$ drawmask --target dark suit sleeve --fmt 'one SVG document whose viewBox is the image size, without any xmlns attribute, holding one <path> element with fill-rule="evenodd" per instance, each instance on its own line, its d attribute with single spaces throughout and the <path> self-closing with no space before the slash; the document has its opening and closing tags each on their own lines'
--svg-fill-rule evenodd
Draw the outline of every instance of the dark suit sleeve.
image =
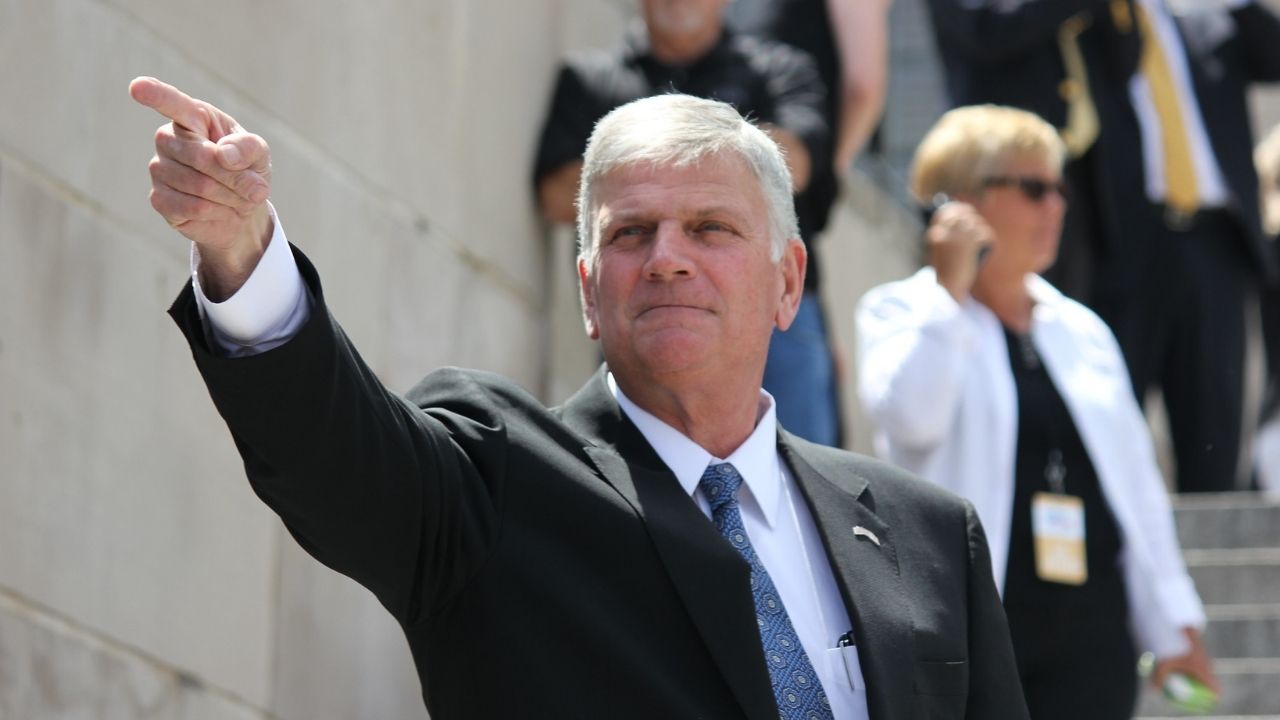
<svg viewBox="0 0 1280 720">
<path fill-rule="evenodd" d="M 1253 2 L 1233 12 L 1247 68 L 1247 73 L 1251 80 L 1265 82 L 1280 82 L 1280 18 L 1271 10 L 1257 3 Z"/>
<path fill-rule="evenodd" d="M 319 561 L 367 586 L 404 625 L 415 622 L 452 597 L 490 553 L 496 531 L 496 508 L 507 446 L 502 418 L 483 392 L 461 379 L 453 379 L 455 407 L 419 408 L 385 389 L 327 311 L 314 269 L 301 253 L 294 253 L 315 301 L 311 318 L 294 338 L 278 348 L 255 356 L 230 359 L 209 352 L 189 284 L 169 311 L 185 335 L 215 405 L 229 427 L 254 491 L 277 513 L 300 544 Z"/>
<path fill-rule="evenodd" d="M 998 62 L 1056 41 L 1056 33 L 1063 22 L 1081 12 L 1092 10 L 1106 11 L 1109 0 L 1034 0 L 1019 3 L 1008 9 L 1010 3 L 997 0 L 929 0 L 935 31 L 951 52 L 971 62 Z"/>
<path fill-rule="evenodd" d="M 994 582 L 989 550 L 984 531 L 973 507 L 965 501 L 969 554 L 968 606 L 969 610 L 969 657 L 973 659 L 965 718 L 975 719 L 1002 718 L 1027 720 L 1028 714 L 1013 653 L 1006 616 Z"/>
</svg>

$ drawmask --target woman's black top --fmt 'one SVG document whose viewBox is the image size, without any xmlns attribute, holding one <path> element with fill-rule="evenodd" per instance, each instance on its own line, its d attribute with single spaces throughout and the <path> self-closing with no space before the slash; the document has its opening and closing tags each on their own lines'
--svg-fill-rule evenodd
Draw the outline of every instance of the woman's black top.
<svg viewBox="0 0 1280 720">
<path fill-rule="evenodd" d="M 1028 337 L 1004 330 L 1018 398 L 1017 448 L 1015 460 L 1015 487 L 1004 599 L 1010 617 L 1026 610 L 1047 621 L 1061 610 L 1075 614 L 1119 609 L 1120 618 L 1126 617 L 1123 579 L 1117 560 L 1124 539 L 1104 498 L 1095 469 L 1068 410 Z M 1064 470 L 1062 491 L 1083 500 L 1085 519 L 1087 581 L 1080 587 L 1040 580 L 1036 575 L 1032 529 L 1032 495 L 1052 490 L 1046 472 L 1056 453 Z"/>
</svg>

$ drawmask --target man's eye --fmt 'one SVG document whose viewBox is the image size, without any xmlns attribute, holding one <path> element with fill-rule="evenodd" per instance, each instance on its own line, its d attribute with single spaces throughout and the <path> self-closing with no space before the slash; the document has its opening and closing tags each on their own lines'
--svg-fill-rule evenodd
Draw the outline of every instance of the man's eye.
<svg viewBox="0 0 1280 720">
<path fill-rule="evenodd" d="M 731 228 L 723 223 L 711 221 L 702 223 L 697 228 L 699 232 L 709 233 L 726 232 L 731 232 Z"/>
<path fill-rule="evenodd" d="M 624 226 L 619 228 L 613 233 L 612 238 L 617 239 L 635 237 L 642 235 L 647 231 L 646 227 L 632 225 L 634 226 Z"/>
</svg>

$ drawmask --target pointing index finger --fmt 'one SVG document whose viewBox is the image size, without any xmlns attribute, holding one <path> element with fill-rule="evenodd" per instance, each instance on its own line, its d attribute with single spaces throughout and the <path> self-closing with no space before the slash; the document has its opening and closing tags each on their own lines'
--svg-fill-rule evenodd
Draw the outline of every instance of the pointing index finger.
<svg viewBox="0 0 1280 720">
<path fill-rule="evenodd" d="M 207 135 L 207 122 L 201 112 L 201 104 L 175 87 L 150 77 L 138 77 L 131 82 L 129 88 L 130 95 L 136 102 L 153 109 L 165 117 L 190 130 Z"/>
</svg>

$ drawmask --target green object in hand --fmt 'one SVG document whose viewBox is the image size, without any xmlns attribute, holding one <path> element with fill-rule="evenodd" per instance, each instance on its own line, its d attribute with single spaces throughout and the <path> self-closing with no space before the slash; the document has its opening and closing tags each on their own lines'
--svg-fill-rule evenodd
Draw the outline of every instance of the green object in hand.
<svg viewBox="0 0 1280 720">
<path fill-rule="evenodd" d="M 1193 713 L 1208 713 L 1216 707 L 1219 698 L 1215 692 L 1200 682 L 1184 674 L 1174 673 L 1168 676 L 1163 684 L 1163 693 L 1168 701 L 1180 710 Z"/>
</svg>

